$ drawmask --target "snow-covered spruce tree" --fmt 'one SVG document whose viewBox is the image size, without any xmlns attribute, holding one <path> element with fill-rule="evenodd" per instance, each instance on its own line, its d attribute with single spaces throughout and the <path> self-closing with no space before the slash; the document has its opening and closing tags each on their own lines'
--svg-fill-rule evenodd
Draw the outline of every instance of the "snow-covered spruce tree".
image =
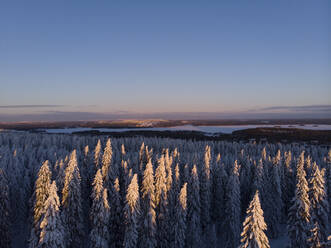
<svg viewBox="0 0 331 248">
<path fill-rule="evenodd" d="M 62 201 L 63 219 L 67 229 L 67 241 L 68 247 L 73 248 L 77 248 L 81 247 L 84 236 L 83 215 L 82 203 L 81 192 L 81 180 L 79 170 L 77 163 L 76 150 L 71 153 L 69 162 L 65 172 L 65 178 L 64 187 L 62 191 Z"/>
<path fill-rule="evenodd" d="M 93 166 L 91 163 L 91 158 L 88 145 L 84 146 L 82 161 L 80 165 L 81 184 L 82 196 L 83 201 L 82 204 L 84 216 L 84 226 L 87 227 L 89 226 L 89 211 L 91 204 L 90 197 L 92 188 L 91 186 L 93 181 L 94 175 L 89 174 L 92 172 L 91 167 L 93 168 Z"/>
<path fill-rule="evenodd" d="M 108 202 L 107 190 L 103 186 L 103 180 L 101 171 L 98 169 L 93 182 L 93 188 L 91 196 L 92 201 L 92 205 L 90 211 L 91 230 L 89 236 L 89 246 L 92 248 L 107 248 L 108 246 L 109 239 L 108 224 L 109 220 L 110 210 Z"/>
<path fill-rule="evenodd" d="M 111 141 L 112 140 L 108 139 L 105 146 L 102 158 L 101 169 L 102 167 L 102 174 L 105 182 L 106 181 L 107 181 L 109 185 L 105 188 L 109 188 L 113 181 L 115 180 L 116 176 L 111 173 L 110 169 L 112 161 L 112 150 Z"/>
<path fill-rule="evenodd" d="M 185 246 L 186 234 L 186 225 L 187 205 L 187 183 L 185 183 L 182 187 L 178 196 L 178 200 L 176 206 L 176 212 L 174 216 L 173 234 L 174 236 L 172 243 L 171 242 L 170 247 L 184 248 Z"/>
<path fill-rule="evenodd" d="M 331 247 L 331 235 L 328 236 L 328 241 L 327 241 L 322 244 L 323 246 L 323 248 L 326 247 L 327 248 Z"/>
<path fill-rule="evenodd" d="M 48 197 L 44 205 L 44 212 L 40 226 L 41 230 L 38 248 L 63 248 L 67 247 L 65 244 L 65 231 L 60 214 L 60 209 L 59 211 L 60 203 L 59 198 L 57 194 L 57 188 L 54 180 L 50 186 Z"/>
<path fill-rule="evenodd" d="M 326 160 L 326 185 L 327 197 L 329 205 L 329 213 L 331 213 L 331 149 L 328 152 L 328 154 Z M 329 216 L 329 223 L 331 223 L 331 214 Z"/>
<path fill-rule="evenodd" d="M 309 180 L 311 176 L 311 171 L 312 169 L 311 158 L 309 154 L 305 160 L 304 168 L 305 168 L 307 180 Z"/>
<path fill-rule="evenodd" d="M 165 198 L 166 198 L 167 190 L 167 186 L 166 184 L 167 180 L 166 176 L 165 165 L 164 156 L 162 155 L 158 161 L 158 166 L 155 171 L 155 203 L 156 207 L 158 207 L 160 200 L 162 192 L 166 193 L 165 194 Z"/>
<path fill-rule="evenodd" d="M 41 167 L 38 173 L 38 175 L 37 179 L 35 183 L 35 188 L 34 193 L 32 197 L 34 202 L 33 207 L 33 226 L 30 234 L 29 243 L 29 247 L 33 248 L 37 246 L 40 234 L 40 224 L 41 218 L 44 213 L 45 210 L 44 205 L 47 198 L 48 198 L 50 185 L 51 181 L 51 173 L 49 167 L 49 162 L 50 161 L 46 160 Z"/>
<path fill-rule="evenodd" d="M 59 163 L 57 168 L 57 172 L 56 179 L 55 179 L 57 184 L 58 190 L 61 192 L 63 188 L 64 184 L 65 174 L 66 163 L 65 163 L 62 158 Z M 60 198 L 60 195 L 59 196 Z"/>
<path fill-rule="evenodd" d="M 263 210 L 261 208 L 259 197 L 259 193 L 260 192 L 256 191 L 255 195 L 250 203 L 246 213 L 247 213 L 246 218 L 243 224 L 243 230 L 241 234 L 241 243 L 240 248 L 269 248 L 269 241 L 265 233 L 267 226 L 264 220 L 263 214 Z"/>
<path fill-rule="evenodd" d="M 240 238 L 240 217 L 241 211 L 240 194 L 239 171 L 239 166 L 235 160 L 232 173 L 229 176 L 229 177 L 226 189 L 226 193 L 225 220 L 225 227 L 227 227 L 226 234 L 226 247 L 233 248 L 238 247 Z"/>
<path fill-rule="evenodd" d="M 212 220 L 216 226 L 216 232 L 219 236 L 221 234 L 222 226 L 224 220 L 225 214 L 224 216 L 225 202 L 225 194 L 226 178 L 227 176 L 223 164 L 221 164 L 220 156 L 219 155 L 219 159 L 216 160 L 216 163 L 213 169 L 213 175 L 212 198 L 212 206 L 211 208 Z"/>
<path fill-rule="evenodd" d="M 139 152 L 139 170 L 140 172 L 144 171 L 145 167 L 144 169 L 145 164 L 149 161 L 146 160 L 145 145 L 144 142 L 142 142 Z"/>
<path fill-rule="evenodd" d="M 210 206 L 211 185 L 210 164 L 211 160 L 211 150 L 210 146 L 207 145 L 205 148 L 204 161 L 203 166 L 201 170 L 200 177 L 200 189 L 201 211 L 201 223 L 202 231 L 205 235 L 205 233 L 208 229 L 210 224 L 210 210 L 211 204 Z"/>
<path fill-rule="evenodd" d="M 186 246 L 192 248 L 196 247 L 200 247 L 201 243 L 201 225 L 200 218 L 201 210 L 199 189 L 200 187 L 199 183 L 199 179 L 196 165 L 194 165 L 192 169 L 190 183 L 188 186 L 188 193 L 187 191 L 188 199 L 188 207 L 187 205 L 188 210 L 187 219 Z"/>
<path fill-rule="evenodd" d="M 258 194 L 260 194 L 261 202 L 264 195 L 265 187 L 264 182 L 265 182 L 269 181 L 266 179 L 265 170 L 265 168 L 262 159 L 260 159 L 256 165 L 256 162 L 254 160 L 253 167 L 253 180 L 252 191 L 252 195 L 253 197 L 257 189 L 260 193 Z"/>
<path fill-rule="evenodd" d="M 241 166 L 240 171 L 240 178 L 239 176 L 240 184 L 241 197 L 242 211 L 242 215 L 245 215 L 245 212 L 249 205 L 250 201 L 252 197 L 251 186 L 253 180 L 252 175 L 252 169 L 253 167 L 248 155 L 244 156 L 244 152 L 242 149 L 242 152 L 239 158 L 240 158 L 240 162 Z"/>
<path fill-rule="evenodd" d="M 188 164 L 183 165 L 185 166 L 181 166 L 182 171 L 180 172 L 181 180 L 179 181 L 184 182 L 188 182 L 189 184 L 190 178 L 190 170 Z"/>
<path fill-rule="evenodd" d="M 24 194 L 21 194 L 26 190 L 22 187 L 22 183 L 24 169 L 22 158 L 22 151 L 19 149 L 15 148 L 10 158 L 9 169 L 9 170 L 5 171 L 10 173 L 6 176 L 8 176 L 9 188 L 10 204 L 12 209 L 11 214 L 11 218 L 13 222 L 17 222 L 21 220 L 24 213 L 24 207 L 25 201 L 20 197 Z"/>
<path fill-rule="evenodd" d="M 168 200 L 167 200 L 165 191 L 162 190 L 159 204 L 157 208 L 157 235 L 157 247 L 164 248 L 169 247 L 170 240 L 169 239 L 169 219 L 167 218 L 169 213 L 168 210 Z"/>
<path fill-rule="evenodd" d="M 173 187 L 172 188 L 176 189 L 173 191 L 178 193 L 181 185 L 180 175 L 180 171 L 179 164 L 176 164 L 173 177 L 174 177 L 173 183 Z"/>
<path fill-rule="evenodd" d="M 292 167 L 292 155 L 291 151 L 289 151 L 284 153 L 285 160 L 283 165 L 283 169 L 284 179 L 282 185 L 282 196 L 284 207 L 284 216 L 288 215 L 290 204 L 291 206 L 291 201 L 294 195 L 295 187 L 295 175 L 294 171 Z"/>
<path fill-rule="evenodd" d="M 125 228 L 125 233 L 124 237 L 123 246 L 125 248 L 135 248 L 137 247 L 138 239 L 138 220 L 140 213 L 140 208 L 139 189 L 138 185 L 137 174 L 134 174 L 128 187 L 126 197 L 126 204 L 124 208 Z"/>
<path fill-rule="evenodd" d="M 10 232 L 10 225 L 11 227 L 10 218 L 10 214 L 11 208 L 10 210 L 9 193 L 8 182 L 5 174 L 3 170 L 3 169 L 0 168 L 0 219 L 0 247 L 5 248 L 9 248 L 11 247 Z"/>
<path fill-rule="evenodd" d="M 41 217 L 44 212 L 44 204 L 47 198 L 48 198 L 49 190 L 51 179 L 51 173 L 49 169 L 49 162 L 50 161 L 46 160 L 41 167 L 38 174 L 38 177 L 35 184 L 35 191 L 34 198 L 35 196 L 34 211 L 34 224 L 39 226 L 39 222 Z"/>
<path fill-rule="evenodd" d="M 121 149 L 121 160 L 124 161 L 126 160 L 126 152 L 124 144 L 122 142 Z"/>
<path fill-rule="evenodd" d="M 82 185 L 86 182 L 87 185 L 85 185 L 87 192 L 86 191 L 88 198 L 90 195 L 91 191 L 91 187 L 95 174 L 95 168 L 93 160 L 93 152 L 90 151 L 90 145 L 89 147 L 88 145 L 84 147 L 84 155 L 82 168 L 84 168 L 84 173 L 86 177 L 83 182 L 83 175 L 82 178 Z M 81 173 L 82 175 L 84 174 L 82 173 Z"/>
<path fill-rule="evenodd" d="M 168 235 L 169 245 L 174 246 L 176 231 L 174 227 L 177 223 L 178 220 L 176 218 L 179 202 L 178 196 L 180 192 L 180 175 L 179 164 L 176 164 L 173 175 L 173 180 L 172 185 L 168 193 L 168 225 L 170 230 Z"/>
<path fill-rule="evenodd" d="M 263 205 L 266 206 L 268 211 L 268 215 L 265 219 L 268 226 L 268 232 L 267 232 L 270 237 L 275 238 L 279 236 L 280 230 L 279 224 L 282 218 L 282 211 L 283 207 L 281 187 L 278 163 L 273 163 L 275 164 L 271 164 L 271 169 L 269 178 L 268 182 L 263 183 L 268 186 L 267 188 L 267 192 L 265 192 L 265 201 L 268 201 Z"/>
<path fill-rule="evenodd" d="M 328 220 L 329 212 L 329 207 L 328 202 L 326 198 L 325 185 L 324 177 L 320 171 L 318 165 L 314 162 L 311 169 L 311 177 L 309 181 L 310 188 L 309 189 L 309 197 L 311 205 L 310 209 L 311 217 L 311 222 L 318 225 L 312 230 L 320 232 L 320 241 L 323 242 L 327 241 L 329 226 Z"/>
<path fill-rule="evenodd" d="M 143 176 L 141 191 L 141 211 L 140 224 L 139 247 L 144 248 L 152 248 L 156 247 L 157 242 L 156 237 L 156 224 L 155 201 L 155 190 L 154 183 L 153 166 L 150 160 L 146 166 Z"/>
<path fill-rule="evenodd" d="M 111 189 L 110 194 L 109 201 L 111 206 L 110 211 L 110 220 L 109 224 L 110 236 L 110 240 L 109 247 L 114 247 L 112 248 L 121 247 L 123 244 L 123 232 L 124 234 L 123 225 L 123 219 L 122 204 L 120 194 L 120 189 L 119 180 L 120 179 L 116 178 L 112 186 L 112 191 Z"/>
<path fill-rule="evenodd" d="M 310 233 L 310 237 L 309 235 L 307 242 L 308 240 L 308 247 L 311 248 L 320 248 L 325 247 L 323 246 L 322 245 L 321 238 L 321 234 L 318 223 L 316 221 L 315 223 L 311 228 Z M 326 247 L 328 247 L 328 246 L 324 246 Z"/>
<path fill-rule="evenodd" d="M 267 160 L 267 156 L 266 147 L 263 147 L 262 151 L 261 152 L 261 157 L 263 161 L 266 161 Z"/>
<path fill-rule="evenodd" d="M 86 181 L 87 183 L 91 175 L 91 160 L 89 147 L 87 144 L 84 148 L 84 150 L 83 154 L 84 154 L 82 163 L 81 168 L 81 173 L 83 177 L 83 174 L 85 179 L 86 177 Z"/>
<path fill-rule="evenodd" d="M 101 152 L 102 146 L 101 148 L 101 143 L 100 139 L 99 139 L 96 146 L 94 150 L 94 172 L 98 170 L 96 169 L 99 169 L 101 165 L 102 151 Z"/>
<path fill-rule="evenodd" d="M 166 149 L 165 158 L 165 164 L 166 176 L 166 180 L 167 192 L 169 192 L 171 190 L 173 181 L 172 168 L 173 159 L 170 155 L 169 157 L 169 149 Z"/>
<path fill-rule="evenodd" d="M 122 203 L 123 208 L 125 206 L 126 192 L 128 186 L 131 181 L 132 178 L 129 178 L 129 172 L 128 165 L 127 161 L 125 161 L 121 160 L 121 164 L 119 172 L 119 177 L 120 193 L 121 198 L 122 202 Z"/>
<path fill-rule="evenodd" d="M 302 152 L 298 160 L 297 165 L 296 187 L 294 199 L 293 197 L 292 201 L 292 205 L 289 210 L 288 221 L 288 233 L 290 240 L 290 246 L 293 248 L 304 248 L 308 247 L 307 241 L 310 229 L 310 203 L 308 195 L 308 184 L 306 180 L 306 174 L 304 168 L 304 152 Z"/>
<path fill-rule="evenodd" d="M 273 164 L 268 161 L 264 161 L 260 159 L 257 165 L 254 166 L 254 181 L 252 190 L 258 190 L 259 192 L 261 204 L 264 211 L 265 220 L 268 226 L 267 234 L 272 237 L 276 237 L 279 233 L 279 223 L 281 220 L 282 208 L 281 189 L 280 182 L 278 164 Z M 268 174 L 268 168 L 271 171 Z"/>
</svg>

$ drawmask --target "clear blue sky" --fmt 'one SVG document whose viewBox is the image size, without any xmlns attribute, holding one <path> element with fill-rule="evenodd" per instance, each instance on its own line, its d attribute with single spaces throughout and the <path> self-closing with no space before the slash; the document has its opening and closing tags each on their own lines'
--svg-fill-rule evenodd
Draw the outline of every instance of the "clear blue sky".
<svg viewBox="0 0 331 248">
<path fill-rule="evenodd" d="M 331 68 L 330 64 L 331 24 L 330 1 L 317 0 L 245 1 L 62 1 L 8 1 L 0 1 L 0 115 L 37 114 L 56 112 L 140 113 L 179 112 L 238 112 L 256 110 L 277 106 L 331 105 Z M 44 106 L 28 106 L 24 105 L 48 105 Z"/>
</svg>

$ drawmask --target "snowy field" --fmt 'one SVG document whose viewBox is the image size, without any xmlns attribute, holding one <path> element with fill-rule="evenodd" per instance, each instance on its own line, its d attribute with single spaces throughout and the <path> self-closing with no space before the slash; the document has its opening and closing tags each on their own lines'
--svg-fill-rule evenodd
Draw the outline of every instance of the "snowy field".
<svg viewBox="0 0 331 248">
<path fill-rule="evenodd" d="M 301 125 L 241 125 L 219 126 L 199 126 L 187 125 L 171 127 L 161 128 L 72 128 L 50 129 L 42 129 L 49 133 L 68 133 L 90 131 L 94 131 L 92 130 L 103 132 L 115 132 L 136 131 L 198 131 L 207 133 L 212 134 L 219 133 L 223 133 L 230 134 L 235 131 L 240 130 L 252 128 L 263 127 L 270 127 L 293 128 L 298 128 L 312 130 L 331 130 L 331 125 L 316 125 L 308 124 L 303 126 Z"/>
</svg>

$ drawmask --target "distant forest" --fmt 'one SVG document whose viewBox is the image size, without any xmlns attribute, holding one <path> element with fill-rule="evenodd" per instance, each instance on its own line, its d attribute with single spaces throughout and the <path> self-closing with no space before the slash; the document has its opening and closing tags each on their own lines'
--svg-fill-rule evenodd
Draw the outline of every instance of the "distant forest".
<svg viewBox="0 0 331 248">
<path fill-rule="evenodd" d="M 244 143 L 231 141 L 176 139 L 152 137 L 111 137 L 104 135 L 56 135 L 22 132 L 0 132 L 0 247 L 59 248 L 104 248 L 108 247 L 141 248 L 194 247 L 265 248 L 270 247 L 270 242 L 286 236 L 286 243 L 279 247 L 304 248 L 322 248 L 331 247 L 331 213 L 331 150 L 326 146 L 291 143 Z"/>
</svg>

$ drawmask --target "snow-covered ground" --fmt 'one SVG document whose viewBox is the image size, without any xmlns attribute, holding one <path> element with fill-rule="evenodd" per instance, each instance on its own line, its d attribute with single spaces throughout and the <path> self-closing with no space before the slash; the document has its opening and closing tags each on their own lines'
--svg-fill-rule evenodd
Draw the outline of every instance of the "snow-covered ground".
<svg viewBox="0 0 331 248">
<path fill-rule="evenodd" d="M 308 124 L 306 125 L 248 125 L 242 125 L 220 126 L 199 126 L 187 125 L 171 127 L 161 128 L 113 128 L 73 128 L 51 129 L 44 129 L 48 133 L 71 133 L 76 132 L 91 131 L 96 130 L 102 132 L 115 132 L 136 131 L 143 131 L 141 130 L 150 131 L 199 131 L 211 134 L 218 133 L 223 133 L 230 134 L 234 131 L 246 129 L 250 128 L 265 127 L 270 127 L 293 128 L 297 128 L 313 130 L 331 130 L 331 125 L 316 125 Z"/>
</svg>

